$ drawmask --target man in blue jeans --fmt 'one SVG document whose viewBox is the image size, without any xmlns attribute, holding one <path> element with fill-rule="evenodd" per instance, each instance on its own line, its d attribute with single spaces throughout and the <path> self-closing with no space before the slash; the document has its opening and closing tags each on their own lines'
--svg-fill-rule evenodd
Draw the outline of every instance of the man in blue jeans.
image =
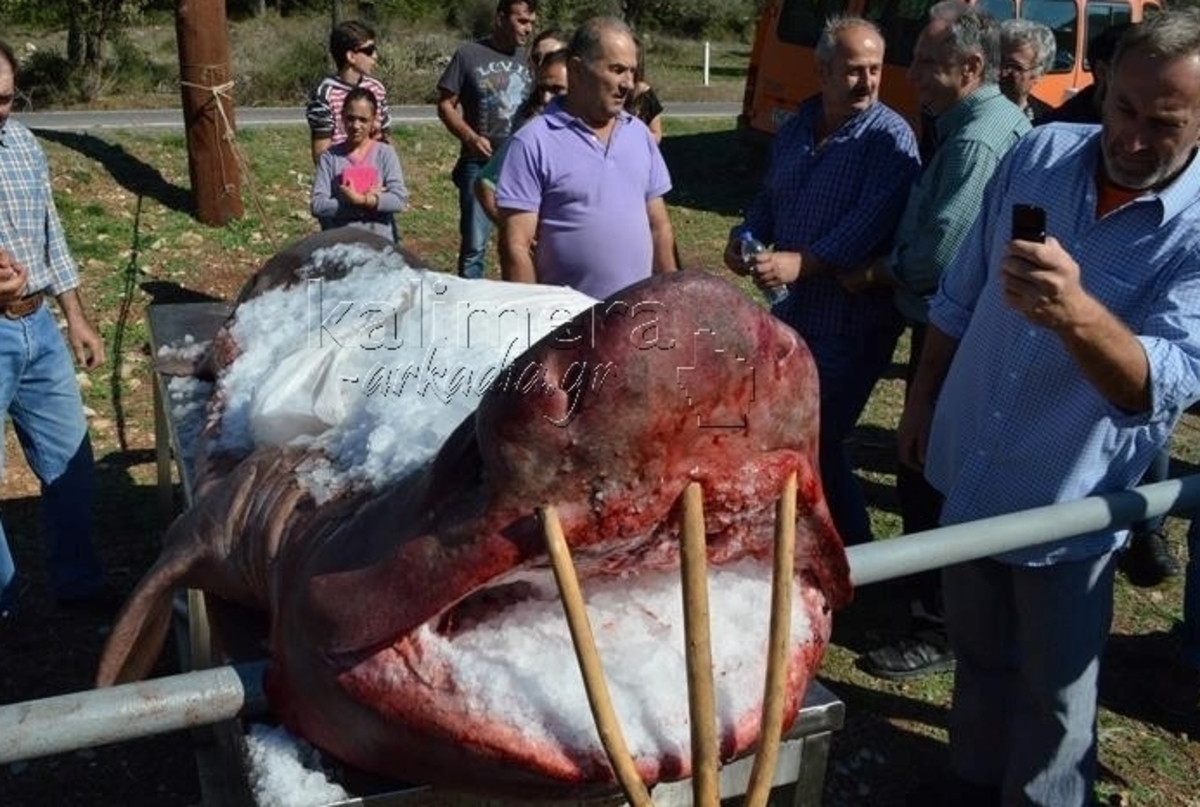
<svg viewBox="0 0 1200 807">
<path fill-rule="evenodd" d="M 30 467 L 40 481 L 45 522 L 47 564 L 52 592 L 60 605 L 107 608 L 114 604 L 90 536 L 93 458 L 71 353 L 89 371 L 104 363 L 104 344 L 85 317 L 77 288 L 80 282 L 53 202 L 45 156 L 29 129 L 9 118 L 15 91 L 16 61 L 11 47 L 0 41 L 0 209 L 6 212 L 0 227 L 0 406 L 10 417 Z M 6 536 L 0 524 L 0 652 L 31 639 L 32 634 L 18 622 L 20 584 Z M 47 295 L 56 298 L 66 322 L 66 343 L 46 302 Z"/>
<path fill-rule="evenodd" d="M 460 211 L 460 246 L 457 271 L 464 278 L 479 278 L 485 275 L 486 253 L 493 225 L 475 195 L 476 181 L 487 162 L 512 134 L 513 119 L 533 83 L 522 48 L 536 21 L 537 0 L 498 0 L 493 31 L 487 38 L 465 43 L 458 48 L 438 82 L 437 113 L 443 125 L 462 144 L 459 158 L 452 172 L 452 178 L 458 190 Z"/>
<path fill-rule="evenodd" d="M 873 540 L 865 502 L 844 445 L 880 376 L 888 367 L 903 323 L 892 305 L 890 289 L 868 288 L 850 281 L 888 250 L 907 195 L 920 170 L 915 135 L 902 117 L 878 100 L 885 42 L 877 28 L 865 19 L 831 18 L 819 38 L 815 52 L 822 93 L 805 100 L 776 136 L 764 185 L 746 211 L 743 224 L 733 229 L 723 258 L 728 268 L 740 274 L 750 274 L 763 289 L 787 284 L 792 292 L 772 308 L 774 314 L 799 332 L 814 355 L 820 382 L 820 473 L 831 514 L 844 543 L 853 544 Z M 743 266 L 739 239 L 745 231 L 775 248 Z"/>
</svg>

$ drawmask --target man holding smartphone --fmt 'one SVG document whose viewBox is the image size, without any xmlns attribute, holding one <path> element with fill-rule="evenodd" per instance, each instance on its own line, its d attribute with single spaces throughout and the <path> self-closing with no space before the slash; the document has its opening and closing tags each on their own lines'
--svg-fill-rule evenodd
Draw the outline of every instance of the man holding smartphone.
<svg viewBox="0 0 1200 807">
<path fill-rule="evenodd" d="M 931 303 L 928 335 L 897 435 L 902 462 L 922 472 L 945 499 L 940 522 L 952 524 L 1128 488 L 1135 484 L 1200 386 L 1200 207 L 1200 14 L 1181 11 L 1157 14 L 1126 33 L 1116 51 L 1101 127 L 1072 125 L 1041 127 L 1017 143 L 996 171 L 975 222 Z M 942 573 L 946 623 L 957 664 L 950 728 L 951 781 L 922 804 L 1019 804 L 1076 807 L 1092 803 L 1097 761 L 1096 704 L 1099 663 L 1111 622 L 1115 551 L 1125 541 L 1125 529 L 1109 529 L 946 568 Z M 1011 212 L 1017 202 L 1046 209 L 1045 243 L 1013 238 Z"/>
</svg>

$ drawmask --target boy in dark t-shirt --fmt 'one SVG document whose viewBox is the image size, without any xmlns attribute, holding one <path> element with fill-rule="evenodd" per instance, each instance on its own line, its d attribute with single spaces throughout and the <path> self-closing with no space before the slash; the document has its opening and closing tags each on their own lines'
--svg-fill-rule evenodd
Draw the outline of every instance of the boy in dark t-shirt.
<svg viewBox="0 0 1200 807">
<path fill-rule="evenodd" d="M 536 21 L 536 0 L 498 0 L 493 33 L 485 39 L 465 43 L 459 47 L 438 82 L 439 99 L 437 105 L 439 119 L 463 146 L 452 175 L 459 192 L 460 212 L 460 247 L 457 270 L 461 277 L 476 278 L 484 276 L 486 251 L 492 228 L 491 223 L 476 199 L 474 189 L 476 178 L 489 158 L 511 136 L 513 117 L 533 82 L 522 49 Z"/>
</svg>

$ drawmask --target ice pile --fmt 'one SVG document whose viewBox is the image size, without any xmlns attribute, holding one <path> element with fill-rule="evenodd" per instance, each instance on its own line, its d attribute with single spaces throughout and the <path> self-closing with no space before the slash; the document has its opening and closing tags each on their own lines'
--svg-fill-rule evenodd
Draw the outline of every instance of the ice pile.
<svg viewBox="0 0 1200 807">
<path fill-rule="evenodd" d="M 432 457 L 453 429 L 474 410 L 490 385 L 502 382 L 503 368 L 550 331 L 597 301 L 570 288 L 462 278 L 409 267 L 397 253 L 381 253 L 350 244 L 316 251 L 302 284 L 270 291 L 239 305 L 231 331 L 241 353 L 219 380 L 224 407 L 214 448 L 242 454 L 262 445 L 306 444 L 320 450 L 300 470 L 301 480 L 319 502 L 347 487 L 377 489 L 415 470 Z M 322 278 L 327 264 L 351 268 L 339 279 Z"/>
</svg>

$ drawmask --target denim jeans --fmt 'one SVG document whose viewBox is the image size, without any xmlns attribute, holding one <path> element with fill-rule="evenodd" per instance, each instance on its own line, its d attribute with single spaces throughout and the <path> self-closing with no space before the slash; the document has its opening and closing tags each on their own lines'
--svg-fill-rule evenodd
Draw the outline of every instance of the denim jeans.
<svg viewBox="0 0 1200 807">
<path fill-rule="evenodd" d="M 10 417 L 28 463 L 41 484 L 47 566 L 52 594 L 59 599 L 83 598 L 97 593 L 104 585 L 103 569 L 90 539 L 93 489 L 93 456 L 71 355 L 54 317 L 45 304 L 39 311 L 20 319 L 0 318 L 0 402 Z M 2 524 L 0 524 L 0 610 L 15 607 L 18 591 L 15 565 Z"/>
<path fill-rule="evenodd" d="M 858 420 L 876 383 L 890 364 L 895 346 L 902 328 L 902 322 L 898 315 L 894 318 L 885 317 L 869 331 L 831 336 L 805 336 L 805 340 L 814 357 L 820 384 L 820 471 L 826 500 L 839 533 L 846 545 L 868 542 L 873 538 L 864 495 L 854 473 L 845 443 Z"/>
<path fill-rule="evenodd" d="M 1185 570 L 1181 658 L 1181 662 L 1194 669 L 1200 670 L 1200 512 L 1196 512 L 1193 516 L 1187 535 L 1187 550 L 1188 558 Z"/>
<path fill-rule="evenodd" d="M 452 180 L 458 189 L 460 217 L 459 227 L 460 243 L 457 271 L 461 277 L 475 279 L 484 277 L 487 263 L 487 252 L 493 225 L 475 196 L 474 185 L 484 166 L 481 162 L 459 158 L 452 173 Z"/>
</svg>

